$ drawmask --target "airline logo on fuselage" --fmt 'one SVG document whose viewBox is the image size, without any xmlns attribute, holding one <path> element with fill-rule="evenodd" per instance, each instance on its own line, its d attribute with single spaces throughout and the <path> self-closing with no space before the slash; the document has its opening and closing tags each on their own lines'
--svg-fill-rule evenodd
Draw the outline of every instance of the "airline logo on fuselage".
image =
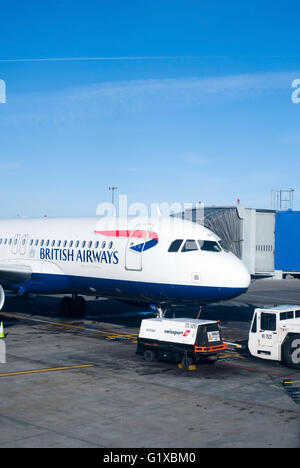
<svg viewBox="0 0 300 468">
<path fill-rule="evenodd" d="M 69 262 L 94 263 L 119 264 L 118 251 L 102 250 L 78 250 L 70 249 L 48 248 L 40 248 L 40 259 L 43 260 Z"/>
<path fill-rule="evenodd" d="M 151 248 L 155 247 L 158 243 L 158 234 L 152 231 L 142 230 L 110 230 L 106 231 L 94 231 L 94 232 L 103 236 L 111 237 L 137 239 L 145 239 L 140 243 L 136 244 L 130 247 L 129 246 L 130 250 L 137 252 L 143 252 Z"/>
</svg>

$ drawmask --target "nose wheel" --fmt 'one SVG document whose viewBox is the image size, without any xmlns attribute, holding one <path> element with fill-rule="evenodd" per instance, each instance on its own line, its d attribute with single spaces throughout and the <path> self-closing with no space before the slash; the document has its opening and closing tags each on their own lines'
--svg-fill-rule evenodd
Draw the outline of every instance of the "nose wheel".
<svg viewBox="0 0 300 468">
<path fill-rule="evenodd" d="M 85 299 L 81 296 L 74 295 L 71 297 L 66 296 L 62 299 L 60 305 L 60 314 L 64 317 L 69 317 L 80 318 L 84 316 L 86 307 L 86 303 Z"/>
</svg>

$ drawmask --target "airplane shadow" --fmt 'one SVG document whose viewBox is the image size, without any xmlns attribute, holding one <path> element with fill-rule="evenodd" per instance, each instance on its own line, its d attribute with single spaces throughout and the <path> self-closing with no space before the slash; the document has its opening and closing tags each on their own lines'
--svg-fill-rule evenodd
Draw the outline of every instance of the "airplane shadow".
<svg viewBox="0 0 300 468">
<path fill-rule="evenodd" d="M 146 318 L 155 317 L 154 313 L 147 307 L 136 306 L 110 299 L 99 299 L 87 298 L 86 311 L 83 319 L 98 322 L 112 323 L 130 327 L 139 327 L 142 319 Z M 80 319 L 72 318 L 68 319 L 60 316 L 60 296 L 46 296 L 28 297 L 20 298 L 12 295 L 8 295 L 3 308 L 3 312 L 12 313 L 19 313 L 43 316 L 48 318 L 74 321 Z M 219 320 L 224 323 L 230 321 L 243 322 L 247 322 L 251 321 L 255 307 L 253 305 L 220 303 L 203 306 L 200 316 L 201 319 L 215 320 Z M 170 308 L 167 312 L 166 317 L 179 317 L 196 318 L 200 307 L 190 306 L 184 307 L 176 307 Z M 2 315 L 2 321 L 6 322 L 6 326 L 17 323 L 17 319 L 12 318 Z M 0 313 L 0 322 L 1 320 L 1 311 Z"/>
</svg>

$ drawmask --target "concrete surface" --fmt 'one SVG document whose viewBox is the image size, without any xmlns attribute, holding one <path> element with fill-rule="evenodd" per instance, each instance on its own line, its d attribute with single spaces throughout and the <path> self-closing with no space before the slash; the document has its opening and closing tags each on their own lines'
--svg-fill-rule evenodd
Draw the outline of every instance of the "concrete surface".
<svg viewBox="0 0 300 468">
<path fill-rule="evenodd" d="M 8 299 L 0 316 L 6 332 L 6 364 L 0 364 L 0 447 L 142 447 L 183 448 L 206 447 L 300 447 L 300 408 L 282 387 L 283 378 L 300 379 L 300 373 L 274 362 L 257 360 L 244 354 L 226 352 L 214 366 L 199 364 L 196 371 L 183 371 L 168 363 L 145 363 L 141 357 L 135 355 L 137 327 L 144 315 L 136 309 L 110 301 L 89 301 L 86 320 L 64 320 L 58 317 L 58 298 L 45 298 L 24 300 Z M 277 303 L 300 303 L 300 281 L 261 281 L 253 284 L 247 294 L 229 303 L 209 306 L 202 314 L 221 318 L 224 336 L 227 340 L 246 340 L 254 306 Z M 94 366 L 21 374 L 25 371 L 62 368 L 90 364 Z M 194 309 L 179 314 L 195 316 Z"/>
</svg>

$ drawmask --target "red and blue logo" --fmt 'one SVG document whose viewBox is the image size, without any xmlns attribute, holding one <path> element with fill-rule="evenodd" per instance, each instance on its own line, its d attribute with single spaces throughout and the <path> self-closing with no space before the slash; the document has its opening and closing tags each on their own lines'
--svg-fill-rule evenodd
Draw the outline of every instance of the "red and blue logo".
<svg viewBox="0 0 300 468">
<path fill-rule="evenodd" d="M 140 243 L 134 245 L 129 248 L 132 250 L 140 253 L 151 248 L 155 247 L 158 243 L 158 236 L 156 232 L 145 230 L 109 230 L 107 231 L 93 231 L 96 233 L 104 236 L 111 237 L 123 238 L 138 239 L 144 239 L 144 241 Z"/>
</svg>

